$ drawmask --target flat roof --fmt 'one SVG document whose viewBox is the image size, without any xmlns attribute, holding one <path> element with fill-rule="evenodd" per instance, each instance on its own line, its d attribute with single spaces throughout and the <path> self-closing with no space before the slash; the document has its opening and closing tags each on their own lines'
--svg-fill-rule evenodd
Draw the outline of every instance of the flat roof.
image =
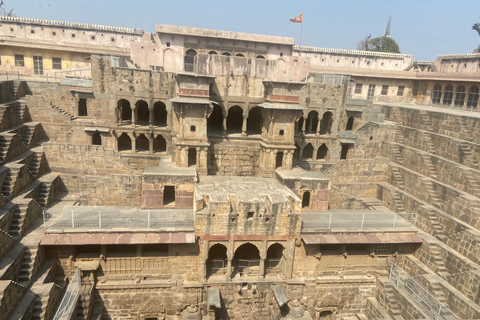
<svg viewBox="0 0 480 320">
<path fill-rule="evenodd" d="M 156 24 L 156 32 L 159 33 L 186 35 L 202 37 L 225 39 L 244 41 L 259 42 L 289 45 L 293 46 L 294 42 L 294 38 L 275 36 L 254 34 L 220 30 L 208 29 L 192 27 L 168 25 L 160 24 Z"/>
</svg>

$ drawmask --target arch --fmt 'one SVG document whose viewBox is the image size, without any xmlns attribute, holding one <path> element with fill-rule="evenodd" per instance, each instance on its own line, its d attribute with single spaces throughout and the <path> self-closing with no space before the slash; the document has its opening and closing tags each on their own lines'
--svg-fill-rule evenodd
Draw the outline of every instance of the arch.
<svg viewBox="0 0 480 320">
<path fill-rule="evenodd" d="M 283 152 L 277 152 L 276 157 L 276 164 L 275 168 L 282 168 L 283 164 L 283 160 L 284 154 Z"/>
<path fill-rule="evenodd" d="M 242 131 L 243 117 L 243 110 L 241 107 L 237 106 L 233 106 L 228 110 L 227 123 L 227 132 L 230 133 L 241 133 Z"/>
<path fill-rule="evenodd" d="M 317 111 L 310 111 L 307 118 L 306 123 L 305 129 L 306 133 L 315 133 L 317 129 L 318 125 L 318 115 L 319 115 Z"/>
<path fill-rule="evenodd" d="M 440 84 L 436 84 L 433 89 L 432 98 L 432 104 L 441 104 L 442 88 Z"/>
<path fill-rule="evenodd" d="M 445 88 L 444 91 L 442 104 L 446 106 L 450 106 L 452 102 L 453 96 L 453 89 L 452 85 L 448 84 Z"/>
<path fill-rule="evenodd" d="M 313 157 L 313 153 L 314 149 L 311 143 L 308 143 L 305 147 L 303 153 L 303 159 L 312 159 Z"/>
<path fill-rule="evenodd" d="M 217 55 L 217 52 L 212 50 L 213 51 L 208 52 L 209 55 Z"/>
<path fill-rule="evenodd" d="M 262 116 L 262 111 L 260 107 L 255 107 L 251 109 L 250 108 L 247 120 L 247 134 L 261 134 L 262 132 L 263 119 Z"/>
<path fill-rule="evenodd" d="M 99 131 L 95 131 L 92 135 L 92 145 L 102 145 L 102 141 L 100 132 Z"/>
<path fill-rule="evenodd" d="M 184 71 L 189 72 L 193 72 L 194 70 L 194 63 L 195 57 L 197 54 L 196 50 L 190 49 L 188 50 L 187 50 L 185 55 L 184 58 Z"/>
<path fill-rule="evenodd" d="M 303 116 L 301 116 L 298 121 L 297 124 L 296 129 L 296 133 L 302 133 L 303 125 L 305 120 Z"/>
<path fill-rule="evenodd" d="M 268 274 L 280 274 L 281 272 L 281 266 L 284 259 L 284 246 L 278 243 L 274 243 L 268 248 L 266 257 L 265 266 L 265 273 Z"/>
<path fill-rule="evenodd" d="M 238 53 L 234 56 L 237 57 L 245 57 L 242 53 Z"/>
<path fill-rule="evenodd" d="M 322 144 L 317 151 L 317 160 L 320 159 L 325 159 L 327 155 L 328 151 L 328 147 L 324 144 Z"/>
<path fill-rule="evenodd" d="M 474 85 L 469 88 L 469 91 L 467 101 L 467 107 L 474 108 L 476 108 L 478 104 L 479 96 L 479 89 L 478 87 Z"/>
<path fill-rule="evenodd" d="M 140 100 L 136 102 L 135 106 L 136 110 L 135 115 L 136 113 L 136 122 L 139 124 L 144 124 L 148 125 L 149 123 L 149 118 L 150 114 L 147 101 L 142 100 Z"/>
<path fill-rule="evenodd" d="M 307 191 L 303 193 L 302 198 L 302 209 L 309 209 L 310 207 L 310 202 L 311 196 L 310 191 Z"/>
<path fill-rule="evenodd" d="M 460 108 L 464 106 L 465 100 L 465 87 L 462 85 L 458 85 L 460 86 L 457 86 L 455 94 L 454 106 Z"/>
<path fill-rule="evenodd" d="M 192 166 L 196 166 L 197 151 L 196 148 L 189 148 L 188 151 L 188 167 Z"/>
<path fill-rule="evenodd" d="M 166 107 L 164 103 L 160 101 L 158 101 L 154 103 L 154 125 L 161 126 L 163 126 L 161 127 L 167 126 L 167 112 Z"/>
<path fill-rule="evenodd" d="M 228 52 L 225 52 L 221 54 L 224 56 L 228 56 L 228 57 L 232 55 Z"/>
<path fill-rule="evenodd" d="M 262 55 L 258 55 L 257 54 L 256 59 L 264 59 L 266 58 Z"/>
<path fill-rule="evenodd" d="M 210 248 L 208 253 L 207 266 L 207 277 L 214 275 L 221 275 L 225 274 L 227 261 L 227 249 L 225 245 L 217 243 Z"/>
<path fill-rule="evenodd" d="M 136 137 L 136 150 L 137 152 L 142 151 L 149 151 L 149 141 L 147 137 L 143 133 Z"/>
<path fill-rule="evenodd" d="M 132 147 L 132 144 L 130 136 L 126 133 L 125 132 L 121 134 L 117 141 L 117 147 L 118 151 L 131 151 Z"/>
<path fill-rule="evenodd" d="M 245 243 L 238 247 L 234 255 L 234 266 L 232 276 L 239 275 L 241 276 L 246 275 L 250 275 L 259 274 L 260 254 L 258 248 L 254 245 L 250 243 Z"/>
<path fill-rule="evenodd" d="M 328 111 L 324 113 L 321 121 L 320 130 L 320 134 L 331 134 L 331 130 L 333 122 L 333 114 L 330 112 Z"/>
<path fill-rule="evenodd" d="M 175 59 L 174 52 L 170 49 L 166 49 L 163 53 L 163 66 L 165 71 L 171 71 L 175 69 Z"/>
<path fill-rule="evenodd" d="M 158 135 L 154 138 L 153 143 L 153 151 L 156 152 L 163 152 L 167 151 L 166 145 L 166 141 L 163 137 L 162 135 Z"/>
<path fill-rule="evenodd" d="M 293 160 L 301 160 L 300 157 L 300 147 L 296 142 L 295 144 L 295 149 L 293 155 Z"/>
<path fill-rule="evenodd" d="M 207 121 L 207 133 L 208 135 L 213 134 L 221 134 L 223 129 L 223 118 L 224 120 L 222 107 L 216 104 L 214 104 L 213 110 Z"/>
<path fill-rule="evenodd" d="M 349 117 L 347 122 L 346 131 L 354 130 L 353 129 L 354 119 L 353 117 Z"/>
<path fill-rule="evenodd" d="M 117 103 L 118 116 L 118 120 L 120 123 L 127 122 L 131 122 L 132 118 L 132 112 L 131 108 L 130 103 L 128 100 L 124 99 L 120 99 Z"/>
</svg>

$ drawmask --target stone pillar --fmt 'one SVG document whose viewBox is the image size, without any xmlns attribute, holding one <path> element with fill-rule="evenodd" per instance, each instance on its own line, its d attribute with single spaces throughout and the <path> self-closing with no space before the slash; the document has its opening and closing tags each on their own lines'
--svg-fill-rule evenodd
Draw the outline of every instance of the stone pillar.
<svg viewBox="0 0 480 320">
<path fill-rule="evenodd" d="M 154 101 L 150 100 L 149 109 L 149 125 L 153 125 L 154 123 L 154 111 L 153 102 Z"/>
<path fill-rule="evenodd" d="M 246 133 L 247 127 L 247 116 L 243 116 L 242 131 L 242 136 L 247 136 L 247 131 Z"/>
<path fill-rule="evenodd" d="M 201 154 L 201 149 L 200 147 L 196 147 L 196 170 L 199 171 L 200 171 L 201 165 L 200 163 L 201 159 L 200 152 Z M 187 155 L 188 157 L 188 154 Z M 187 164 L 188 166 L 188 163 Z"/>
<path fill-rule="evenodd" d="M 137 112 L 136 104 L 133 104 L 132 109 L 132 123 L 135 127 L 136 124 Z"/>
<path fill-rule="evenodd" d="M 299 157 L 298 160 L 302 160 L 303 159 L 303 155 L 304 147 L 300 147 Z"/>
<path fill-rule="evenodd" d="M 306 123 L 306 119 L 304 118 L 302 125 L 301 132 L 304 137 L 305 134 L 305 129 Z"/>
<path fill-rule="evenodd" d="M 227 134 L 226 131 L 227 123 L 227 119 L 224 115 L 222 125 L 222 135 L 224 138 Z"/>
<path fill-rule="evenodd" d="M 136 153 L 136 138 L 134 134 L 132 133 L 133 134 L 128 134 L 131 139 L 132 143 L 131 146 L 132 144 L 132 153 Z"/>
<path fill-rule="evenodd" d="M 268 135 L 273 139 L 275 135 L 274 131 L 273 133 L 274 118 L 275 120 L 274 116 L 271 116 L 267 119 L 269 119 L 269 124 Z"/>
<path fill-rule="evenodd" d="M 319 116 L 317 116 L 317 121 L 318 119 L 317 123 L 316 134 L 317 136 L 320 135 L 321 123 L 321 118 L 320 120 Z"/>
<path fill-rule="evenodd" d="M 232 262 L 234 255 L 234 243 L 233 241 L 229 241 L 227 245 L 227 262 L 226 275 L 227 281 L 230 280 L 231 280 L 232 272 Z"/>
<path fill-rule="evenodd" d="M 149 140 L 149 154 L 153 154 L 153 139 L 152 134 L 149 134 L 148 138 Z"/>
<path fill-rule="evenodd" d="M 284 153 L 284 167 L 282 167 L 286 170 L 292 170 L 293 160 L 293 151 L 289 150 Z"/>
<path fill-rule="evenodd" d="M 312 159 L 315 161 L 317 160 L 317 154 L 319 147 L 317 146 L 315 147 L 314 148 L 313 155 Z"/>
<path fill-rule="evenodd" d="M 284 253 L 285 259 L 285 265 L 284 270 L 286 278 L 290 279 L 293 275 L 292 276 L 293 270 L 293 263 L 295 248 L 295 239 L 291 239 L 293 240 L 290 240 L 286 243 L 285 254 Z"/>
<path fill-rule="evenodd" d="M 267 251 L 267 241 L 263 241 L 262 243 L 262 247 L 260 251 L 260 266 L 259 274 L 261 278 L 265 277 L 265 262 Z"/>
<path fill-rule="evenodd" d="M 179 112 L 179 130 L 180 136 L 182 139 L 184 135 L 183 128 L 183 107 L 181 104 Z"/>
<path fill-rule="evenodd" d="M 176 155 L 175 154 L 176 160 L 176 165 L 177 167 L 181 167 L 181 160 L 182 156 L 181 158 L 182 148 L 179 146 L 177 146 Z"/>
</svg>

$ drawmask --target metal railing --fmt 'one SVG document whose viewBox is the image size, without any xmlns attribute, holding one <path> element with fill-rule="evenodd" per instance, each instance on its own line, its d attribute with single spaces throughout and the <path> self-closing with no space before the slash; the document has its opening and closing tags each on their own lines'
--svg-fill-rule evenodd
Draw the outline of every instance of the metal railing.
<svg viewBox="0 0 480 320">
<path fill-rule="evenodd" d="M 407 296 L 424 316 L 428 319 L 437 320 L 462 320 L 457 316 L 446 306 L 440 302 L 426 289 L 416 281 L 396 264 L 392 262 L 389 273 L 389 280 L 399 291 Z"/>
<path fill-rule="evenodd" d="M 207 262 L 207 269 L 209 270 L 209 274 L 211 275 L 220 274 L 222 275 L 226 274 L 226 270 L 227 260 L 223 259 L 208 259 Z"/>
<path fill-rule="evenodd" d="M 260 260 L 252 259 L 236 259 L 232 261 L 234 265 L 236 273 L 240 274 L 241 276 L 246 275 L 258 275 L 260 270 Z"/>
<path fill-rule="evenodd" d="M 68 229 L 112 229 L 117 228 L 126 229 L 174 229 L 177 231 L 189 231 L 194 229 L 194 218 L 191 210 L 187 209 L 145 210 L 137 208 L 120 208 L 98 209 L 86 208 L 59 210 L 48 210 L 43 212 L 44 231 L 53 231 L 68 232 Z"/>
<path fill-rule="evenodd" d="M 80 270 L 78 267 L 61 301 L 53 319 L 54 320 L 69 320 L 71 317 L 77 303 L 80 294 L 81 280 Z"/>
<path fill-rule="evenodd" d="M 374 211 L 360 212 L 340 212 L 330 211 L 328 212 L 323 212 L 303 213 L 303 229 L 324 229 L 328 230 L 337 229 L 375 229 L 406 228 L 410 228 L 416 224 L 417 213 L 379 213 Z"/>
</svg>

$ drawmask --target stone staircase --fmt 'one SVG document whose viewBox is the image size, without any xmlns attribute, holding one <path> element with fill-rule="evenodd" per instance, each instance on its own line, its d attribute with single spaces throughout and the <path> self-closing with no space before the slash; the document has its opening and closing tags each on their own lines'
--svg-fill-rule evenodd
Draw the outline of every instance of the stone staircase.
<svg viewBox="0 0 480 320">
<path fill-rule="evenodd" d="M 429 290 L 442 305 L 448 306 L 448 300 L 446 296 L 444 290 L 443 292 L 442 286 L 437 282 L 432 282 L 434 281 L 430 282 L 431 290 Z"/>
<path fill-rule="evenodd" d="M 426 130 L 432 132 L 433 130 L 433 125 L 431 121 L 431 119 L 428 112 L 424 111 L 420 111 L 419 114 L 425 131 Z"/>
<path fill-rule="evenodd" d="M 427 153 L 423 153 L 423 152 L 419 154 L 421 156 L 429 174 L 428 175 L 433 179 L 437 179 L 437 172 L 432 162 L 429 154 Z"/>
<path fill-rule="evenodd" d="M 35 300 L 33 307 L 31 319 L 34 320 L 44 320 L 45 318 L 46 309 L 48 302 L 48 295 L 47 297 L 43 296 L 42 297 L 38 296 Z"/>
<path fill-rule="evenodd" d="M 464 170 L 463 172 L 468 181 L 469 189 L 472 195 L 474 195 L 478 197 L 480 196 L 480 186 L 473 174 L 470 170 Z"/>
<path fill-rule="evenodd" d="M 443 242 L 446 238 L 446 236 L 439 220 L 438 219 L 437 215 L 433 210 L 429 210 L 427 213 L 428 219 L 429 220 L 433 235 L 438 239 Z"/>
<path fill-rule="evenodd" d="M 390 284 L 388 280 L 383 283 L 385 292 L 385 304 L 388 308 L 389 315 L 390 314 L 393 318 L 394 319 L 403 319 L 403 317 L 401 317 L 401 310 L 399 304 L 399 303 L 395 296 L 396 294 L 394 289 L 391 283 Z"/>
<path fill-rule="evenodd" d="M 403 123 L 405 121 L 403 115 L 403 114 L 400 110 L 396 109 L 393 109 L 393 120 L 396 122 Z"/>
<path fill-rule="evenodd" d="M 398 192 L 396 191 L 392 191 L 392 194 L 394 205 L 396 209 L 395 213 L 406 213 L 406 209 L 405 208 Z"/>
<path fill-rule="evenodd" d="M 401 127 L 397 126 L 395 128 L 395 133 L 397 142 L 401 144 L 404 144 L 405 140 L 404 139 L 404 135 L 402 130 Z"/>
<path fill-rule="evenodd" d="M 93 291 L 93 285 L 89 283 L 85 284 L 84 283 L 80 289 L 80 295 L 78 301 L 76 319 L 78 320 L 82 320 L 89 319 L 91 314 L 93 310 L 94 301 L 92 293 Z"/>
<path fill-rule="evenodd" d="M 423 178 L 422 181 L 429 195 L 429 203 L 434 206 L 438 208 L 441 208 L 441 205 L 442 201 L 438 196 L 436 191 L 432 180 L 428 178 Z"/>
<path fill-rule="evenodd" d="M 461 142 L 460 145 L 460 156 L 461 154 L 460 163 L 469 166 L 473 168 L 478 168 L 478 163 L 473 155 L 473 153 L 470 146 L 468 142 Z"/>
<path fill-rule="evenodd" d="M 472 130 L 468 129 L 469 127 L 464 117 L 457 117 L 458 121 L 461 127 L 461 138 L 464 140 L 471 142 L 474 140 L 474 135 L 472 134 Z"/>
<path fill-rule="evenodd" d="M 392 146 L 394 158 L 395 158 L 395 162 L 399 164 L 403 164 L 403 157 L 401 152 L 399 146 L 395 144 L 395 145 Z"/>
<path fill-rule="evenodd" d="M 54 105 L 51 105 L 52 108 L 57 111 L 61 114 L 68 118 L 68 119 L 73 120 L 77 119 L 77 117 L 64 110 L 61 108 Z"/>
<path fill-rule="evenodd" d="M 378 124 L 371 122 L 367 122 L 367 123 L 360 127 L 355 131 L 360 132 L 366 132 L 375 129 L 376 129 L 380 126 Z"/>
<path fill-rule="evenodd" d="M 20 168 L 13 167 L 9 167 L 9 172 L 6 177 L 2 186 L 2 194 L 8 199 L 12 197 L 13 195 L 13 191 L 18 175 L 20 171 Z"/>
<path fill-rule="evenodd" d="M 393 179 L 399 189 L 404 190 L 405 186 L 403 179 L 398 167 L 396 166 L 391 166 L 391 168 Z"/>
<path fill-rule="evenodd" d="M 429 243 L 429 251 L 431 255 L 433 258 L 433 263 L 436 267 L 436 272 L 440 277 L 444 278 L 448 276 L 449 274 L 444 261 L 444 258 L 442 257 L 441 250 L 437 244 L 433 243 Z"/>
<path fill-rule="evenodd" d="M 31 278 L 32 277 L 35 264 L 35 257 L 36 259 L 38 249 L 30 248 L 26 247 L 20 268 L 20 274 L 18 280 L 18 282 L 30 282 Z"/>
<path fill-rule="evenodd" d="M 25 219 L 25 215 L 23 214 L 18 206 L 16 206 L 15 210 L 10 227 L 9 234 L 16 239 L 18 239 L 21 235 L 21 231 L 24 219 Z"/>
<path fill-rule="evenodd" d="M 434 154 L 436 153 L 436 149 L 432 141 L 432 137 L 430 133 L 426 132 L 423 132 L 423 135 L 424 143 L 426 147 L 428 153 Z"/>
</svg>

